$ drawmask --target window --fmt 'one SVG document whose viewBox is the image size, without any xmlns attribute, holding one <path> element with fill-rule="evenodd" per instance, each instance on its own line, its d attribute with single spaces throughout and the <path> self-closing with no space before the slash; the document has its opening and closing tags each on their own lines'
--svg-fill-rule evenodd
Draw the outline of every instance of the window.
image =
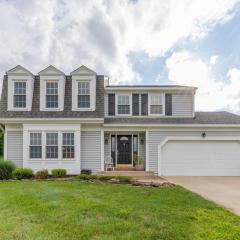
<svg viewBox="0 0 240 240">
<path fill-rule="evenodd" d="M 46 133 L 46 158 L 54 159 L 58 159 L 58 133 Z"/>
<path fill-rule="evenodd" d="M 17 108 L 25 108 L 26 106 L 26 82 L 14 82 L 14 107 Z"/>
<path fill-rule="evenodd" d="M 90 83 L 88 82 L 78 82 L 78 108 L 90 108 Z"/>
<path fill-rule="evenodd" d="M 130 114 L 130 100 L 129 96 L 125 95 L 121 95 L 119 96 L 118 97 L 118 114 Z"/>
<path fill-rule="evenodd" d="M 150 114 L 162 114 L 163 112 L 163 95 L 151 95 L 150 102 Z"/>
<path fill-rule="evenodd" d="M 68 158 L 73 159 L 75 154 L 74 153 L 75 149 L 74 144 L 74 133 L 63 133 L 62 136 L 62 156 L 64 159 Z"/>
<path fill-rule="evenodd" d="M 30 159 L 38 158 L 42 158 L 42 134 L 40 133 L 30 133 Z"/>
<path fill-rule="evenodd" d="M 58 83 L 56 82 L 47 82 L 46 85 L 46 108 L 58 108 Z"/>
</svg>

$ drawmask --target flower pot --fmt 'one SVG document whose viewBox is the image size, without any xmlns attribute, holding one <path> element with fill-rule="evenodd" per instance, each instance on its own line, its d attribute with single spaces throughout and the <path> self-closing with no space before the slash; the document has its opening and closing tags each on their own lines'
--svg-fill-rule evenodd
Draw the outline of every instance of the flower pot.
<svg viewBox="0 0 240 240">
<path fill-rule="evenodd" d="M 143 164 L 138 164 L 140 165 L 136 165 L 135 168 L 136 171 L 140 171 L 144 170 L 144 168 Z"/>
</svg>

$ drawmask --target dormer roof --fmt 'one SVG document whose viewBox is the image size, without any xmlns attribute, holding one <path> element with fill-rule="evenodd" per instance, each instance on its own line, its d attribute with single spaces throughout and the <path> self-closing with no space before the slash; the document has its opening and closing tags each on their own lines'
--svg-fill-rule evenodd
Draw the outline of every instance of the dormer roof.
<svg viewBox="0 0 240 240">
<path fill-rule="evenodd" d="M 42 75 L 48 75 L 46 76 L 55 75 L 65 75 L 62 71 L 51 65 L 42 70 L 37 74 Z"/>
<path fill-rule="evenodd" d="M 11 69 L 6 72 L 7 75 L 28 75 L 33 76 L 33 74 L 28 70 L 20 65 L 17 65 L 17 66 Z"/>
<path fill-rule="evenodd" d="M 96 72 L 95 72 L 92 70 L 83 65 L 81 66 L 75 70 L 70 73 L 70 75 L 97 75 Z"/>
</svg>

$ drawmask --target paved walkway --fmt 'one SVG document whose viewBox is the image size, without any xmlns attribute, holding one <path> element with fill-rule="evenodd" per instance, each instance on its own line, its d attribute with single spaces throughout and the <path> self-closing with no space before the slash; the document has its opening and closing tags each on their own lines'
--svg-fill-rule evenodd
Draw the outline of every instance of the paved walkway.
<svg viewBox="0 0 240 240">
<path fill-rule="evenodd" d="M 229 209 L 235 213 L 240 215 L 240 177 L 165 177 L 168 181 L 184 187 L 184 188 L 188 189 L 193 192 L 197 193 L 207 199 L 208 199 Z"/>
</svg>

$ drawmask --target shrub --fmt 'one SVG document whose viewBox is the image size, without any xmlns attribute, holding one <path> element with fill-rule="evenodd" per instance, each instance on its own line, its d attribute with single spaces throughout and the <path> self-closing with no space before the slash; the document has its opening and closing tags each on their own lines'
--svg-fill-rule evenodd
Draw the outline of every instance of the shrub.
<svg viewBox="0 0 240 240">
<path fill-rule="evenodd" d="M 98 176 L 98 179 L 101 181 L 108 181 L 114 178 L 113 176 L 106 176 L 102 175 L 104 176 Z"/>
<path fill-rule="evenodd" d="M 63 169 L 59 168 L 57 169 L 53 169 L 52 172 L 52 176 L 56 178 L 58 178 L 65 177 L 67 173 L 66 169 Z"/>
<path fill-rule="evenodd" d="M 78 179 L 83 180 L 94 180 L 98 179 L 97 175 L 92 175 L 84 174 L 80 174 L 78 177 Z"/>
<path fill-rule="evenodd" d="M 85 174 L 89 175 L 93 172 L 89 169 L 82 169 L 81 172 L 81 174 Z"/>
<path fill-rule="evenodd" d="M 15 168 L 15 166 L 12 162 L 8 161 L 6 161 L 0 160 L 0 180 L 8 179 L 12 178 L 12 173 Z"/>
<path fill-rule="evenodd" d="M 17 168 L 13 171 L 12 175 L 13 173 L 13 177 L 19 180 L 24 179 L 29 179 L 33 177 L 34 175 L 33 171 L 31 170 L 33 169 L 27 168 Z"/>
<path fill-rule="evenodd" d="M 114 177 L 120 181 L 118 182 L 127 183 L 132 183 L 134 180 L 135 179 L 129 176 L 116 176 L 118 177 Z"/>
<path fill-rule="evenodd" d="M 35 173 L 35 178 L 38 179 L 47 179 L 48 177 L 48 170 L 46 169 L 42 170 L 40 170 Z"/>
</svg>

